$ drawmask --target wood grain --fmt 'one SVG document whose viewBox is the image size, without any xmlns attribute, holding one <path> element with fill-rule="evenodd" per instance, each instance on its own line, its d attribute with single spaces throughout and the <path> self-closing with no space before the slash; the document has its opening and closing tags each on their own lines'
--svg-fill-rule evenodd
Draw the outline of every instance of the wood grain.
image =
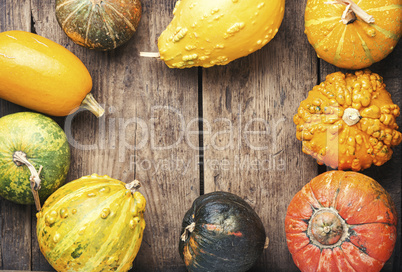
<svg viewBox="0 0 402 272">
<path fill-rule="evenodd" d="M 271 244 L 252 271 L 297 271 L 287 248 L 284 230 L 284 220 L 289 202 L 300 189 L 317 174 L 317 165 L 312 159 L 302 153 L 300 143 L 295 136 L 295 126 L 292 119 L 297 110 L 299 103 L 317 82 L 317 63 L 315 54 L 309 45 L 303 33 L 303 14 L 305 2 L 286 1 L 285 17 L 277 35 L 272 41 L 260 50 L 248 56 L 235 61 L 224 67 L 216 67 L 204 70 L 203 77 L 203 100 L 205 163 L 205 193 L 220 190 L 238 194 L 254 207 L 264 223 Z"/>
<path fill-rule="evenodd" d="M 31 270 L 31 234 L 30 230 L 31 224 L 31 207 L 24 206 L 15 204 L 1 198 L 0 199 L 0 269 L 16 269 Z M 0 1 L 0 32 L 11 30 L 21 30 L 30 31 L 31 25 L 31 7 L 29 1 L 14 1 L 9 0 L 5 1 Z M 6 101 L 0 99 L 0 117 L 9 114 L 21 111 L 26 111 L 26 109 Z"/>
<path fill-rule="evenodd" d="M 270 245 L 251 272 L 261 271 L 298 271 L 287 249 L 284 228 L 284 220 L 288 204 L 294 195 L 319 172 L 315 160 L 301 152 L 301 143 L 296 140 L 292 118 L 300 102 L 307 97 L 308 91 L 328 74 L 340 69 L 318 60 L 304 33 L 304 9 L 306 1 L 287 1 L 284 21 L 276 37 L 261 50 L 224 66 L 205 69 L 170 69 L 158 60 L 138 57 L 140 51 L 157 52 L 157 38 L 171 20 L 175 0 L 142 0 L 143 14 L 137 33 L 127 44 L 111 52 L 91 51 L 75 44 L 65 35 L 57 23 L 54 13 L 55 1 L 27 0 L 0 0 L 0 31 L 17 29 L 35 32 L 61 44 L 79 57 L 88 68 L 93 79 L 93 95 L 106 109 L 105 116 L 99 119 L 84 111 L 66 118 L 54 118 L 66 131 L 72 147 L 71 167 L 68 181 L 93 173 L 104 174 L 128 182 L 137 177 L 143 184 L 141 191 L 147 199 L 146 220 L 147 224 L 142 245 L 131 272 L 186 272 L 178 253 L 178 243 L 181 221 L 185 212 L 200 193 L 220 190 L 233 192 L 244 198 L 261 217 L 270 240 Z M 0 198 L 0 271 L 54 271 L 40 252 L 36 238 L 36 220 L 34 207 L 18 205 Z M 400 146 L 395 148 L 392 160 L 380 167 L 373 167 L 363 172 L 379 181 L 392 196 L 401 216 L 402 152 Z M 402 48 L 399 44 L 389 57 L 370 68 L 383 76 L 395 103 L 402 107 L 402 65 Z M 393 255 L 382 271 L 401 271 L 401 219 L 399 219 L 397 244 Z M 28 110 L 0 99 L 0 117 L 15 112 Z M 202 113 L 203 136 L 199 138 L 199 109 Z M 199 154 L 203 154 L 201 170 L 199 164 Z M 199 150 L 199 143 L 203 143 L 203 150 Z M 402 117 L 397 120 L 402 127 Z"/>
</svg>

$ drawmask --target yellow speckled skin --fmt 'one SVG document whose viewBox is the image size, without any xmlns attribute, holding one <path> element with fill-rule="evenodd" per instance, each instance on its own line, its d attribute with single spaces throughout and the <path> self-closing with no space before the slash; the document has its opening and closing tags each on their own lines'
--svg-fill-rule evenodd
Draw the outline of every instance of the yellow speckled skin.
<svg viewBox="0 0 402 272">
<path fill-rule="evenodd" d="M 92 79 L 87 69 L 81 61 L 72 53 L 60 45 L 50 40 L 35 34 L 23 31 L 8 31 L 0 33 L 0 98 L 4 99 L 19 105 L 44 113 L 55 116 L 66 116 L 79 108 L 86 95 L 91 91 L 92 85 Z"/>
<path fill-rule="evenodd" d="M 402 137 L 395 119 L 400 115 L 400 108 L 392 102 L 391 96 L 386 90 L 381 76 L 366 70 L 358 71 L 354 74 L 344 74 L 339 72 L 328 75 L 325 81 L 311 89 L 306 100 L 302 101 L 293 119 L 297 127 L 296 135 L 298 140 L 302 141 L 303 152 L 317 159 L 319 164 L 325 164 L 333 168 L 338 168 L 339 170 L 350 169 L 358 171 L 368 168 L 373 164 L 378 166 L 383 164 L 391 158 L 393 152 L 391 148 L 401 143 Z M 351 126 L 347 125 L 343 119 L 344 113 L 347 108 L 358 109 L 361 118 L 357 123 Z"/>
<path fill-rule="evenodd" d="M 284 16 L 285 0 L 202 0 L 182 0 L 177 2 L 173 12 L 174 18 L 159 38 L 158 45 L 161 59 L 171 68 L 186 68 L 194 66 L 210 67 L 214 65 L 224 65 L 236 59 L 247 55 L 261 48 L 271 40 L 277 33 Z"/>
<path fill-rule="evenodd" d="M 94 174 L 73 181 L 60 188 L 47 199 L 42 209 L 37 215 L 37 235 L 41 251 L 50 264 L 58 271 L 96 272 L 121 271 L 127 271 L 131 269 L 132 263 L 140 247 L 145 226 L 143 214 L 145 210 L 146 200 L 139 192 L 133 193 L 125 187 L 124 183 L 106 176 L 99 176 Z"/>
<path fill-rule="evenodd" d="M 366 23 L 359 18 L 354 22 L 346 25 L 340 21 L 342 14 L 346 7 L 345 5 L 337 4 L 332 4 L 327 0 L 308 0 L 305 12 L 305 32 L 311 45 L 312 45 L 320 58 L 338 67 L 348 69 L 360 69 L 368 67 L 374 63 L 380 61 L 392 52 L 402 34 L 402 0 L 367 0 L 353 1 L 361 8 L 374 18 L 375 22 L 371 24 Z"/>
</svg>

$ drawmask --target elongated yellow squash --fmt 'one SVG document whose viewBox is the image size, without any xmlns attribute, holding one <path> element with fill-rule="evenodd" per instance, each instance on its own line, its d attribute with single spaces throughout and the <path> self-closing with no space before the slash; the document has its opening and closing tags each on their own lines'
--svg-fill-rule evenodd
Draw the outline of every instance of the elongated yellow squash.
<svg viewBox="0 0 402 272">
<path fill-rule="evenodd" d="M 4 99 L 27 108 L 51 115 L 56 116 L 65 116 L 75 111 L 81 106 L 91 110 L 96 116 L 101 116 L 104 111 L 95 100 L 90 93 L 92 86 L 92 79 L 85 65 L 72 53 L 60 45 L 46 38 L 29 32 L 21 31 L 8 31 L 0 33 L 0 98 Z"/>
<path fill-rule="evenodd" d="M 186 68 L 194 66 L 210 67 L 214 65 L 224 65 L 236 59 L 247 55 L 261 48 L 271 40 L 278 31 L 284 15 L 285 0 L 202 0 L 182 0 L 177 2 L 173 12 L 174 18 L 158 39 L 158 46 L 161 59 L 171 68 Z"/>
</svg>

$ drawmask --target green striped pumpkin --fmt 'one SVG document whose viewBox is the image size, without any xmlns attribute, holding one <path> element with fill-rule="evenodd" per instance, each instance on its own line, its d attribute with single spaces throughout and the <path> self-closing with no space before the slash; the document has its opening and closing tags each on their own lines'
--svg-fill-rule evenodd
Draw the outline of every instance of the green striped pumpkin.
<svg viewBox="0 0 402 272">
<path fill-rule="evenodd" d="M 19 151 L 26 155 L 26 158 L 34 167 L 38 171 L 41 165 L 43 167 L 40 173 L 41 185 L 39 192 L 40 199 L 44 200 L 59 187 L 64 183 L 70 164 L 70 150 L 66 136 L 64 132 L 57 123 L 50 118 L 38 113 L 26 112 L 11 114 L 0 118 L 0 195 L 4 198 L 20 204 L 33 204 L 34 200 L 31 189 L 30 182 L 31 173 L 27 166 L 16 161 L 14 158 L 15 153 Z"/>
<path fill-rule="evenodd" d="M 146 201 L 142 194 L 134 191 L 137 187 L 132 187 L 135 183 L 127 184 L 109 177 L 93 174 L 70 182 L 60 188 L 47 199 L 42 209 L 37 215 L 37 234 L 40 250 L 51 265 L 58 271 L 128 271 L 140 247 L 145 223 L 143 215 L 145 209 Z"/>
<path fill-rule="evenodd" d="M 402 0 L 364 0 L 354 1 L 354 3 L 369 15 L 373 22 L 370 23 L 363 20 L 364 16 L 354 12 L 350 15 L 356 14 L 355 18 L 345 19 L 345 23 L 341 21 L 342 15 L 347 6 L 338 2 L 353 2 L 350 0 L 338 0 L 334 1 L 322 0 L 308 0 L 305 12 L 305 32 L 311 45 L 313 46 L 317 53 L 318 57 L 340 68 L 353 69 L 360 69 L 368 67 L 374 63 L 380 61 L 392 52 L 402 34 Z"/>
<path fill-rule="evenodd" d="M 140 0 L 56 0 L 56 17 L 59 24 L 67 35 L 76 43 L 80 45 L 91 49 L 106 50 L 111 50 L 127 42 L 134 34 L 138 26 L 142 13 L 142 9 Z"/>
</svg>

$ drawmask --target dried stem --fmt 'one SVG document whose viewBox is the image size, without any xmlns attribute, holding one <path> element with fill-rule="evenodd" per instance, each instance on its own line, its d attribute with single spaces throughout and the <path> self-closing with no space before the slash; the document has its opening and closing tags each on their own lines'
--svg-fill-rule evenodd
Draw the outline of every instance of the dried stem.
<svg viewBox="0 0 402 272">
<path fill-rule="evenodd" d="M 325 2 L 327 4 L 341 4 L 346 6 L 346 8 L 342 16 L 342 17 L 341 21 L 345 24 L 347 24 L 351 23 L 355 20 L 355 16 L 350 14 L 350 9 L 357 16 L 367 23 L 370 24 L 375 22 L 374 17 L 370 15 L 351 0 L 333 0 L 335 1 Z"/>
<path fill-rule="evenodd" d="M 25 153 L 21 151 L 16 151 L 13 156 L 13 160 L 17 165 L 18 166 L 26 165 L 30 171 L 31 175 L 29 179 L 32 193 L 34 198 L 36 209 L 40 212 L 41 208 L 40 200 L 38 192 L 40 190 L 41 186 L 40 172 L 41 172 L 43 168 L 41 165 L 38 172 L 35 168 L 27 159 L 26 153 Z"/>
<path fill-rule="evenodd" d="M 135 180 L 125 185 L 126 189 L 128 189 L 133 193 L 134 193 L 141 187 L 141 183 L 137 180 Z"/>
<path fill-rule="evenodd" d="M 181 234 L 181 239 L 182 241 L 186 241 L 188 238 L 189 234 L 193 232 L 195 228 L 195 222 L 192 223 L 186 227 L 182 235 Z"/>
<path fill-rule="evenodd" d="M 140 56 L 143 57 L 158 58 L 160 58 L 160 53 L 158 52 L 140 52 Z"/>
</svg>

